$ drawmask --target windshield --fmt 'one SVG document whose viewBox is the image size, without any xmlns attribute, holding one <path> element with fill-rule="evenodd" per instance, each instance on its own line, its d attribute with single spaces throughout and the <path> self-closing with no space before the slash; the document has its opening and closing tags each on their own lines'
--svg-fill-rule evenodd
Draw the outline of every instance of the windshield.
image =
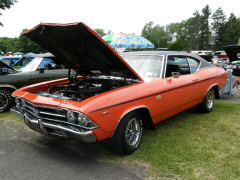
<svg viewBox="0 0 240 180">
<path fill-rule="evenodd" d="M 143 79 L 156 78 L 160 78 L 160 76 L 162 69 L 163 56 L 158 56 L 140 55 L 122 55 L 123 59 L 140 75 Z"/>
<path fill-rule="evenodd" d="M 13 68 L 18 70 L 21 71 L 35 71 L 39 65 L 39 61 L 40 63 L 39 58 L 41 57 L 24 57 L 21 59 L 12 66 Z"/>
</svg>

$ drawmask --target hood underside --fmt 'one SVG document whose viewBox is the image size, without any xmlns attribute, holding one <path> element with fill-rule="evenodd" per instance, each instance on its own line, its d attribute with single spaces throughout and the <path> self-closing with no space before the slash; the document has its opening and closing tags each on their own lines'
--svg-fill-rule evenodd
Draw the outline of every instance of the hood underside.
<svg viewBox="0 0 240 180">
<path fill-rule="evenodd" d="M 62 62 L 68 65 L 80 74 L 84 76 L 91 75 L 91 71 L 99 71 L 104 74 L 118 73 L 122 74 L 127 78 L 139 79 L 142 80 L 138 74 L 107 44 L 104 40 L 91 29 L 83 23 L 56 24 L 52 23 L 41 23 L 30 30 L 21 33 L 41 46 L 46 49 L 57 57 L 62 60 Z"/>
<path fill-rule="evenodd" d="M 240 46 L 238 45 L 231 45 L 227 46 L 224 46 L 223 48 L 226 53 L 228 57 L 230 62 L 234 61 L 239 60 L 237 54 L 240 53 Z"/>
</svg>

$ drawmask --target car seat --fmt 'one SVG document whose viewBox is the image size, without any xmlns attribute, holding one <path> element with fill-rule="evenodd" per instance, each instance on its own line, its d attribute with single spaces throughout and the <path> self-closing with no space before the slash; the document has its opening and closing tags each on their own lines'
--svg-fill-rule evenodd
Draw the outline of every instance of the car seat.
<svg viewBox="0 0 240 180">
<path fill-rule="evenodd" d="M 166 76 L 164 77 L 171 77 L 173 71 L 174 72 L 179 72 L 179 65 L 167 65 L 166 72 Z"/>
</svg>

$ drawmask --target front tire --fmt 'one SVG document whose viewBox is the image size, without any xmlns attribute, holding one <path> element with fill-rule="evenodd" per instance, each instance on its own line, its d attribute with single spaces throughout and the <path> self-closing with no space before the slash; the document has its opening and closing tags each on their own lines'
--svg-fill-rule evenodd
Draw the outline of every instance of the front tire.
<svg viewBox="0 0 240 180">
<path fill-rule="evenodd" d="M 215 101 L 215 93 L 213 88 L 211 88 L 206 95 L 202 103 L 198 105 L 197 106 L 198 111 L 202 113 L 208 113 L 212 111 L 214 107 Z"/>
<path fill-rule="evenodd" d="M 14 99 L 11 95 L 12 93 L 13 92 L 7 89 L 0 89 L 0 113 L 3 112 L 8 111 L 10 108 L 11 107 L 14 105 Z"/>
<path fill-rule="evenodd" d="M 136 150 L 137 150 L 140 144 L 142 138 L 142 134 L 143 128 L 142 121 L 140 115 L 135 112 L 130 112 L 130 113 L 124 116 L 117 127 L 113 135 L 110 140 L 112 150 L 117 153 L 123 155 L 127 155 L 132 153 Z"/>
</svg>

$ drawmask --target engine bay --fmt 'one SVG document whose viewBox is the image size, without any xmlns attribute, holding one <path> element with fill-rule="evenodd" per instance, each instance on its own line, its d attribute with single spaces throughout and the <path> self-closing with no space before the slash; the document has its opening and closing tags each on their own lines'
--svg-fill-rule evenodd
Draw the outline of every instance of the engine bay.
<svg viewBox="0 0 240 180">
<path fill-rule="evenodd" d="M 89 77 L 82 80 L 71 83 L 64 85 L 53 86 L 48 89 L 47 91 L 43 91 L 36 93 L 35 94 L 46 97 L 55 98 L 55 99 L 70 100 L 80 102 L 88 98 L 104 92 L 108 91 L 122 87 L 139 82 L 139 80 L 127 79 L 122 78 L 124 77 L 103 76 L 99 77 Z"/>
</svg>

